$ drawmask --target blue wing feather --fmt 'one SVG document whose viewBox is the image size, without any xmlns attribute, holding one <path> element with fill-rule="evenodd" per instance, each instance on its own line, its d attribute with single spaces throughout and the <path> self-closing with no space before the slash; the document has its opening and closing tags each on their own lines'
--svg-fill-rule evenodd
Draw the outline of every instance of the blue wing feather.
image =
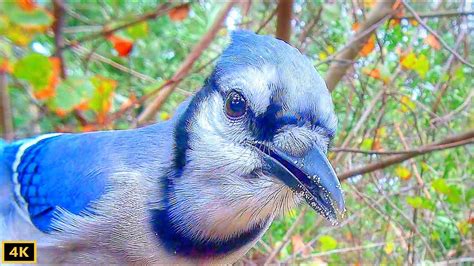
<svg viewBox="0 0 474 266">
<path fill-rule="evenodd" d="M 107 169 L 101 169 L 101 164 L 93 163 L 100 159 L 102 153 L 96 148 L 105 140 L 100 134 L 81 135 L 65 134 L 43 139 L 25 149 L 18 159 L 18 154 L 22 145 L 28 144 L 28 141 L 36 141 L 32 139 L 13 143 L 4 149 L 4 159 L 8 165 L 12 166 L 12 173 L 16 182 L 15 199 L 20 206 L 26 209 L 33 224 L 43 232 L 53 231 L 52 222 L 56 209 L 61 208 L 75 214 L 80 214 L 85 211 L 91 202 L 98 199 L 105 191 L 106 175 Z M 18 166 L 14 169 L 14 163 L 20 158 Z"/>
</svg>

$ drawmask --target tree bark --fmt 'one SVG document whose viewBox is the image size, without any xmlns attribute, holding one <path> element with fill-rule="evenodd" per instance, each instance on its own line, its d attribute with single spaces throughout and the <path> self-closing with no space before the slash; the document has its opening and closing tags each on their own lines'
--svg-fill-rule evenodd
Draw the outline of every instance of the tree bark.
<svg viewBox="0 0 474 266">
<path fill-rule="evenodd" d="M 10 141 L 14 139 L 14 133 L 12 120 L 12 116 L 7 84 L 7 74 L 4 70 L 0 69 L 0 120 L 2 132 L 2 136 L 5 140 Z"/>
<path fill-rule="evenodd" d="M 293 0 L 279 0 L 277 8 L 277 19 L 276 38 L 277 38 L 289 43 L 290 42 L 291 34 L 291 24 L 293 9 Z"/>
<path fill-rule="evenodd" d="M 337 55 L 334 60 L 330 65 L 325 80 L 329 91 L 333 91 L 347 71 L 351 64 L 346 62 L 353 62 L 364 45 L 370 37 L 371 33 L 377 29 L 375 28 L 371 29 L 372 26 L 383 20 L 390 18 L 393 13 L 393 7 L 396 1 L 397 0 L 379 0 L 377 3 L 367 16 L 366 20 L 361 24 L 359 29 L 354 35 L 352 43 Z M 369 30 L 368 33 L 365 31 Z"/>
<path fill-rule="evenodd" d="M 53 3 L 54 24 L 52 26 L 54 34 L 54 41 L 56 49 L 54 55 L 56 57 L 57 57 L 60 63 L 60 75 L 62 79 L 66 79 L 66 68 L 65 63 L 63 57 L 63 51 L 62 47 L 64 46 L 64 39 L 62 30 L 64 26 L 64 15 L 65 11 L 64 4 L 65 4 L 63 0 L 54 0 Z"/>
</svg>

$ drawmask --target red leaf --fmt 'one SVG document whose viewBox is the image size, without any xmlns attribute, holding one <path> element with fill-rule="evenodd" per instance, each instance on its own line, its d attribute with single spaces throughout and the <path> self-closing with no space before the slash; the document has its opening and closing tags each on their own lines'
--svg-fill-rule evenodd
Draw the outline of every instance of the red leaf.
<svg viewBox="0 0 474 266">
<path fill-rule="evenodd" d="M 133 48 L 133 42 L 125 38 L 119 36 L 113 35 L 111 35 L 107 37 L 109 41 L 113 44 L 115 50 L 118 52 L 119 56 L 125 57 L 129 55 Z"/>
<path fill-rule="evenodd" d="M 169 16 L 172 21 L 181 21 L 188 17 L 189 12 L 190 8 L 189 4 L 184 4 L 186 5 L 182 5 L 172 8 L 168 13 Z"/>
</svg>

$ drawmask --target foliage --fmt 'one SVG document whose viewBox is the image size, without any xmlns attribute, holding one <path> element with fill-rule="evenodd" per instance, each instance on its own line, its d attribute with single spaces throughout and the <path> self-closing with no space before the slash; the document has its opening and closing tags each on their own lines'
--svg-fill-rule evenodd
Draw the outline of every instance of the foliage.
<svg viewBox="0 0 474 266">
<path fill-rule="evenodd" d="M 203 1 L 180 6 L 152 19 L 147 19 L 113 32 L 103 33 L 132 21 L 163 6 L 155 1 L 69 1 L 64 12 L 65 25 L 61 30 L 66 44 L 59 53 L 52 28 L 55 20 L 51 1 L 0 1 L 0 69 L 8 74 L 8 88 L 12 106 L 15 133 L 18 138 L 49 131 L 82 131 L 132 127 L 148 102 L 136 104 L 138 99 L 152 95 L 162 84 L 171 78 L 194 46 L 210 27 L 222 5 Z M 284 245 L 275 258 L 282 262 L 297 262 L 343 264 L 383 263 L 398 264 L 408 260 L 416 262 L 445 260 L 466 256 L 472 249 L 474 214 L 474 169 L 471 145 L 459 148 L 431 153 L 376 172 L 354 177 L 342 184 L 346 194 L 348 210 L 346 219 L 339 228 L 327 226 L 314 212 L 306 212 L 289 239 L 284 239 L 288 229 L 297 220 L 295 215 L 288 215 L 275 221 L 270 230 L 245 259 L 264 262 L 271 249 Z M 413 17 L 389 19 L 377 29 L 359 51 L 357 60 L 332 94 L 339 121 L 339 130 L 334 145 L 338 148 L 347 139 L 348 147 L 365 150 L 394 151 L 411 149 L 455 133 L 473 129 L 474 111 L 471 104 L 474 70 L 454 58 L 433 34 L 429 33 Z M 341 51 L 375 4 L 372 0 L 351 2 L 299 1 L 295 3 L 292 39 L 290 43 L 308 55 L 321 75 L 325 75 L 334 56 Z M 274 34 L 276 21 L 271 15 L 277 3 L 252 1 L 248 14 L 239 6 L 234 7 L 217 37 L 156 115 L 156 121 L 168 119 L 178 104 L 199 87 L 211 70 L 213 61 L 228 41 L 227 33 L 236 26 L 256 30 L 262 27 L 261 33 Z M 435 16 L 422 19 L 470 63 L 474 61 L 472 37 L 463 32 L 464 27 L 472 27 L 472 17 L 458 16 Z M 383 154 L 329 153 L 339 172 L 385 158 Z M 418 12 L 466 9 L 459 1 L 439 3 L 417 2 L 412 4 Z M 366 109 L 372 108 L 362 127 L 351 136 Z M 384 90 L 382 97 L 371 106 L 371 102 L 380 90 Z M 403 9 L 397 16 L 402 17 L 412 15 Z M 116 112 L 126 110 L 115 118 Z M 65 77 L 60 71 L 65 67 Z"/>
</svg>

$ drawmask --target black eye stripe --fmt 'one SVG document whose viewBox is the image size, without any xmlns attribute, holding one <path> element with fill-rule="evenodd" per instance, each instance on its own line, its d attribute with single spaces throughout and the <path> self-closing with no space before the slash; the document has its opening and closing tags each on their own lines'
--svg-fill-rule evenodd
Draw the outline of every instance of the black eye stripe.
<svg viewBox="0 0 474 266">
<path fill-rule="evenodd" d="M 232 90 L 227 94 L 225 104 L 225 110 L 226 114 L 230 119 L 234 119 L 242 117 L 247 111 L 247 102 L 244 96 L 240 93 L 234 90 Z"/>
</svg>

